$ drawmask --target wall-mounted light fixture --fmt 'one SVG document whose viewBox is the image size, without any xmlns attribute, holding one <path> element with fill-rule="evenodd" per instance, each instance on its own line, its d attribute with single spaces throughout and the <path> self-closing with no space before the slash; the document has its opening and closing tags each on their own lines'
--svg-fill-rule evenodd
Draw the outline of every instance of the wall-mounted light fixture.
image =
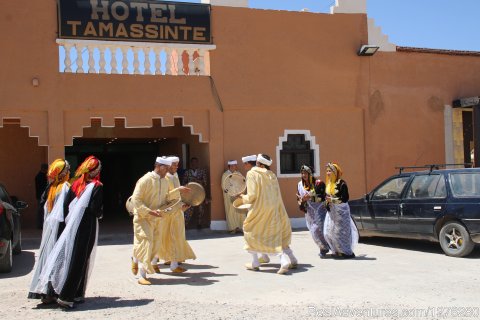
<svg viewBox="0 0 480 320">
<path fill-rule="evenodd" d="M 379 46 L 373 45 L 362 45 L 357 54 L 359 55 L 357 56 L 371 56 L 375 54 L 379 48 Z"/>
<path fill-rule="evenodd" d="M 32 86 L 37 87 L 39 86 L 39 79 L 36 77 L 35 76 L 32 80 Z"/>
</svg>

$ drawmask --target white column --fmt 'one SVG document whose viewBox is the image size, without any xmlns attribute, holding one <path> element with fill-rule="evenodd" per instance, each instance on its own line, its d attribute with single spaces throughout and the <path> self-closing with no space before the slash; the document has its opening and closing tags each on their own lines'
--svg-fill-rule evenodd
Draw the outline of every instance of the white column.
<svg viewBox="0 0 480 320">
<path fill-rule="evenodd" d="M 108 46 L 109 49 L 111 53 L 111 64 L 110 62 L 111 70 L 111 74 L 118 74 L 117 65 L 118 65 L 116 57 L 117 48 L 113 46 Z"/>
<path fill-rule="evenodd" d="M 183 53 L 184 49 L 177 49 L 177 75 L 185 75 L 183 68 Z"/>
<path fill-rule="evenodd" d="M 151 48 L 145 48 L 144 52 L 145 58 L 144 66 L 145 68 L 145 74 L 153 74 L 150 69 L 151 65 L 150 60 L 150 56 Z"/>
<path fill-rule="evenodd" d="M 205 57 L 205 50 L 201 49 L 199 49 L 198 52 L 199 55 L 197 59 L 197 65 L 199 70 L 198 75 L 205 75 L 205 65 L 204 61 Z"/>
<path fill-rule="evenodd" d="M 99 53 L 99 73 L 103 73 L 102 74 L 106 73 L 106 71 L 105 67 L 106 63 L 105 56 L 106 46 L 100 46 L 98 47 Z"/>
<path fill-rule="evenodd" d="M 96 73 L 96 71 L 94 67 L 95 66 L 94 55 L 94 47 L 92 46 L 87 46 L 88 54 L 88 64 L 89 68 L 88 69 L 88 73 Z"/>
<path fill-rule="evenodd" d="M 64 45 L 65 53 L 65 57 L 64 61 L 65 67 L 64 72 L 72 72 L 71 65 L 72 63 L 70 55 L 72 46 L 73 45 L 67 44 Z"/>
<path fill-rule="evenodd" d="M 191 75 L 195 75 L 195 70 L 194 55 L 195 49 L 189 49 L 187 50 L 188 56 L 188 67 L 189 71 L 188 74 Z"/>
<path fill-rule="evenodd" d="M 172 75 L 172 54 L 173 50 L 169 48 L 165 48 L 164 50 L 166 53 L 166 75 Z"/>
<path fill-rule="evenodd" d="M 133 60 L 134 74 L 141 74 L 139 68 L 139 50 L 141 49 L 137 48 L 133 48 Z"/>
<path fill-rule="evenodd" d="M 123 74 L 127 74 L 129 73 L 128 68 L 128 61 L 127 57 L 128 53 L 128 47 L 121 47 L 122 57 L 122 68 L 121 73 Z"/>
<path fill-rule="evenodd" d="M 85 47 L 81 46 L 79 46 L 77 52 L 77 61 L 76 59 L 77 68 L 76 73 L 84 73 L 83 66 L 83 56 L 82 54 Z"/>
</svg>

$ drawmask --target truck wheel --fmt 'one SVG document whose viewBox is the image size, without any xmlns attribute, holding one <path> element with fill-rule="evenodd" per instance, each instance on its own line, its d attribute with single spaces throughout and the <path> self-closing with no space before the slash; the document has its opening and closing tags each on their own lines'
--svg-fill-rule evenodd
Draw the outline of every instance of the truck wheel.
<svg viewBox="0 0 480 320">
<path fill-rule="evenodd" d="M 456 257 L 462 257 L 466 256 L 471 253 L 475 245 L 472 240 L 469 233 L 463 225 L 457 222 L 449 222 L 444 225 L 440 231 L 439 236 L 439 241 L 442 249 L 446 255 Z"/>
<path fill-rule="evenodd" d="M 12 269 L 12 243 L 10 239 L 7 245 L 7 250 L 3 258 L 0 259 L 0 272 L 10 272 Z"/>
</svg>

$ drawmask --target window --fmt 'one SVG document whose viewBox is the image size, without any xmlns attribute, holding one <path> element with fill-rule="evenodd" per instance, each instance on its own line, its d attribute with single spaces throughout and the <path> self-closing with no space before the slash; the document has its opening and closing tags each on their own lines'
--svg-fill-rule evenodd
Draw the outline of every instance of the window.
<svg viewBox="0 0 480 320">
<path fill-rule="evenodd" d="M 310 167 L 314 167 L 314 152 L 310 146 L 310 141 L 306 141 L 305 135 L 301 134 L 288 134 L 287 141 L 282 143 L 282 149 L 280 152 L 280 170 L 282 174 L 298 174 L 300 169 L 303 164 L 309 165 Z"/>
<path fill-rule="evenodd" d="M 408 190 L 407 197 L 411 199 L 416 198 L 441 198 L 446 197 L 445 179 L 444 179 L 443 175 L 419 175 L 415 176 Z"/>
<path fill-rule="evenodd" d="M 410 178 L 408 175 L 404 177 L 400 177 L 389 180 L 376 190 L 372 196 L 372 200 L 377 200 L 396 199 L 400 199 L 403 190 L 406 184 Z"/>
<path fill-rule="evenodd" d="M 450 176 L 450 180 L 451 186 L 454 196 L 459 197 L 480 197 L 480 173 L 451 173 Z"/>
</svg>

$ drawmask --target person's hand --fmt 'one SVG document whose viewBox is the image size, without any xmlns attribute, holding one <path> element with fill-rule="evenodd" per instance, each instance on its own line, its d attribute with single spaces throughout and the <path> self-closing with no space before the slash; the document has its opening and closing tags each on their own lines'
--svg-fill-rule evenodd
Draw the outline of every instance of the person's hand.
<svg viewBox="0 0 480 320">
<path fill-rule="evenodd" d="M 159 217 L 159 218 L 163 217 L 163 212 L 158 209 L 156 210 L 152 210 L 148 213 L 151 215 L 155 217 Z"/>
<path fill-rule="evenodd" d="M 303 195 L 302 200 L 302 201 L 306 201 L 310 200 L 311 196 L 311 195 L 307 193 L 308 194 Z"/>
<path fill-rule="evenodd" d="M 188 210 L 191 206 L 192 205 L 184 204 L 182 206 L 182 211 L 184 211 Z"/>
<path fill-rule="evenodd" d="M 180 193 L 187 193 L 191 192 L 191 189 L 185 186 L 180 186 L 178 189 Z"/>
</svg>

